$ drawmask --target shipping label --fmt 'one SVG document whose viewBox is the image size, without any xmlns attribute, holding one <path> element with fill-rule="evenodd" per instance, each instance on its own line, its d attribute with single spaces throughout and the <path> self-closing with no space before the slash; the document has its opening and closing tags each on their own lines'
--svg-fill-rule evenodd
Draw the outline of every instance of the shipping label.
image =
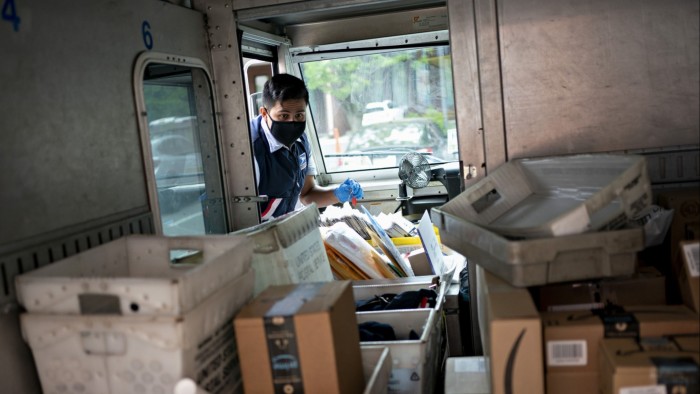
<svg viewBox="0 0 700 394">
<path fill-rule="evenodd" d="M 584 340 L 556 340 L 556 341 L 547 341 L 547 366 L 583 366 L 587 365 L 587 342 Z"/>
</svg>

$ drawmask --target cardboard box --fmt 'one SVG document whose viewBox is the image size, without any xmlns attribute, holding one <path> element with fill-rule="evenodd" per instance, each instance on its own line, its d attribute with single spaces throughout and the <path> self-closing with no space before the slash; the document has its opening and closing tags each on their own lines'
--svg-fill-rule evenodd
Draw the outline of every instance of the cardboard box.
<svg viewBox="0 0 700 394">
<path fill-rule="evenodd" d="M 513 287 L 503 280 L 490 273 L 480 266 L 477 266 L 477 297 L 479 317 L 479 326 L 485 355 L 488 361 L 488 369 L 491 380 L 491 389 L 493 394 L 509 393 L 544 393 L 544 377 L 542 351 L 542 331 L 538 312 L 527 289 Z"/>
<path fill-rule="evenodd" d="M 601 394 L 634 393 L 685 393 L 689 394 L 700 392 L 700 386 L 698 382 L 700 355 L 700 340 L 696 333 L 692 336 L 662 337 L 643 337 L 639 340 L 631 338 L 609 339 L 603 340 L 600 345 L 600 378 Z"/>
<path fill-rule="evenodd" d="M 679 253 L 674 260 L 673 269 L 673 273 L 677 280 L 683 302 L 696 313 L 700 313 L 700 241 L 683 241 L 680 245 Z"/>
<path fill-rule="evenodd" d="M 319 219 L 319 211 L 314 203 L 299 211 L 287 214 L 268 222 L 231 233 L 246 235 L 253 243 L 252 265 L 255 271 L 255 281 L 254 294 L 257 295 L 269 286 L 314 282 L 324 282 L 334 280 L 333 276 L 318 225 Z"/>
<path fill-rule="evenodd" d="M 597 394 L 599 391 L 598 372 L 573 372 L 569 373 L 565 372 L 563 373 L 546 374 L 546 382 L 547 394 Z"/>
<path fill-rule="evenodd" d="M 239 312 L 234 320 L 234 324 L 245 393 L 295 392 L 324 393 L 361 393 L 365 388 L 358 329 L 350 281 L 335 281 L 324 283 L 309 283 L 269 287 Z"/>
<path fill-rule="evenodd" d="M 600 292 L 598 286 L 599 280 L 592 280 L 590 281 L 580 281 L 532 287 L 529 289 L 533 298 L 537 303 L 538 310 L 543 312 L 550 311 L 554 312 L 559 311 L 572 311 L 599 308 L 604 305 L 600 297 Z"/>
<path fill-rule="evenodd" d="M 486 361 L 484 357 L 449 357 L 447 361 L 445 372 L 445 394 L 490 394 L 490 378 L 487 372 Z"/>
<path fill-rule="evenodd" d="M 670 244 L 670 258 L 674 258 L 678 253 L 679 247 L 679 243 L 684 240 L 696 240 L 700 239 L 700 207 L 700 194 L 696 188 L 667 190 L 658 194 L 657 200 L 659 205 L 666 209 L 674 209 L 673 219 L 669 230 Z"/>
<path fill-rule="evenodd" d="M 530 289 L 533 296 L 538 302 L 538 310 L 543 311 L 564 311 L 587 310 L 601 308 L 608 303 L 624 306 L 647 305 L 666 305 L 665 278 L 655 267 L 640 267 L 638 271 L 632 275 L 612 278 L 556 284 L 534 287 Z"/>
<path fill-rule="evenodd" d="M 557 374 L 579 374 L 583 373 L 598 374 L 598 344 L 605 337 L 630 337 L 696 333 L 700 330 L 700 322 L 696 314 L 683 305 L 661 306 L 642 306 L 630 307 L 616 313 L 584 311 L 568 312 L 545 312 L 541 314 L 544 328 L 544 349 L 547 375 L 547 386 L 556 386 L 565 378 Z"/>
<path fill-rule="evenodd" d="M 599 282 L 600 296 L 601 300 L 605 303 L 612 303 L 618 305 L 625 306 L 662 305 L 666 304 L 666 280 L 662 273 L 653 267 L 640 267 L 635 274 L 629 276 L 614 278 L 604 278 Z"/>
</svg>

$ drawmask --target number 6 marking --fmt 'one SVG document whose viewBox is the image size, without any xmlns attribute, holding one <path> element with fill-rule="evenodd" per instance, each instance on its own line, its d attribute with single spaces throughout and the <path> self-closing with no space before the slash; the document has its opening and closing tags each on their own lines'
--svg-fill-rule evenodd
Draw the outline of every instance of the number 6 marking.
<svg viewBox="0 0 700 394">
<path fill-rule="evenodd" d="M 143 21 L 142 25 L 142 29 L 143 41 L 145 46 L 148 50 L 152 49 L 153 45 L 153 37 L 150 32 L 150 25 L 148 21 Z"/>
</svg>

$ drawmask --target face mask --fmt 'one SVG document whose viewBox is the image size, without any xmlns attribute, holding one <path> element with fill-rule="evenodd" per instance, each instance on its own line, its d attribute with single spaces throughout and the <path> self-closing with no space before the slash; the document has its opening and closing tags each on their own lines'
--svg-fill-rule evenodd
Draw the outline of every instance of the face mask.
<svg viewBox="0 0 700 394">
<path fill-rule="evenodd" d="M 270 128 L 271 133 L 279 142 L 288 147 L 290 147 L 304 132 L 306 126 L 306 122 L 277 122 L 271 119 L 272 124 Z"/>
</svg>

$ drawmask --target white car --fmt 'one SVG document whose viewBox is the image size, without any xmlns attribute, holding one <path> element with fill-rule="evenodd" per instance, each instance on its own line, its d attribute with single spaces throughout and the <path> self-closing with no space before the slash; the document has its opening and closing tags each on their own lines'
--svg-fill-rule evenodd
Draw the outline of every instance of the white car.
<svg viewBox="0 0 700 394">
<path fill-rule="evenodd" d="M 380 123 L 403 119 L 404 115 L 404 108 L 395 107 L 391 100 L 385 100 L 380 102 L 372 102 L 367 104 L 363 112 L 362 121 L 362 126 L 365 126 Z"/>
</svg>

